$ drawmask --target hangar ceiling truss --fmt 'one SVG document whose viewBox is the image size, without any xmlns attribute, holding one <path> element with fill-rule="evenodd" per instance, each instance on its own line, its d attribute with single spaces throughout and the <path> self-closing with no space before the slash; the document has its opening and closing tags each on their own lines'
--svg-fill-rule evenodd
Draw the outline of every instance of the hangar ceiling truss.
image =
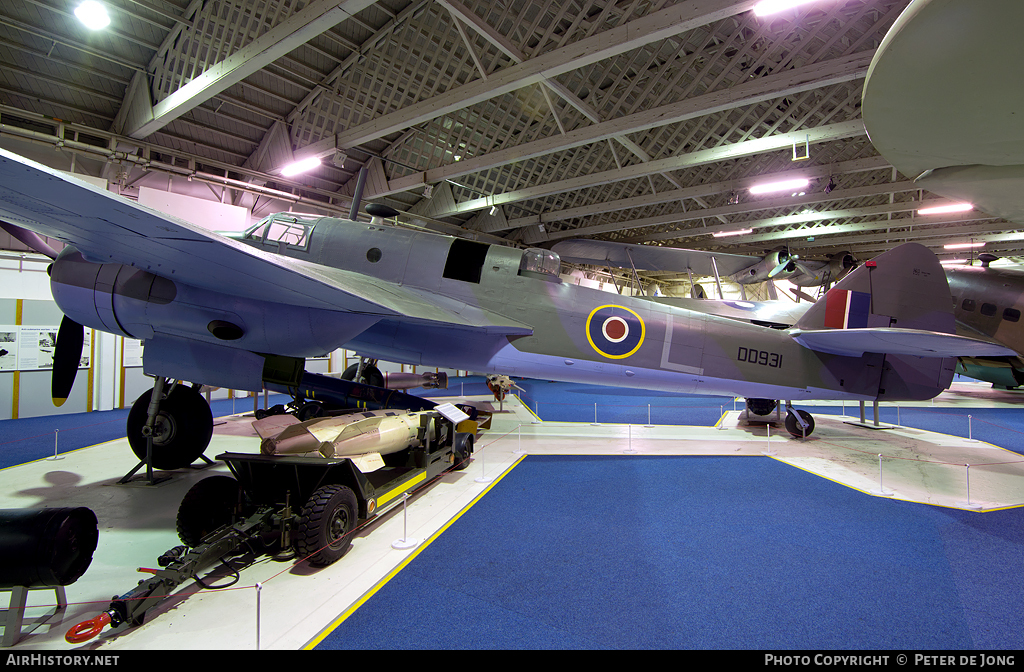
<svg viewBox="0 0 1024 672">
<path fill-rule="evenodd" d="M 119 158 L 125 192 L 156 167 L 229 186 L 235 202 L 253 207 L 253 196 L 287 194 L 292 201 L 337 211 L 348 206 L 361 167 L 372 175 L 363 199 L 385 202 L 445 230 L 520 245 L 544 245 L 579 236 L 752 254 L 785 244 L 810 257 L 844 249 L 868 257 L 905 240 L 919 240 L 941 253 L 942 243 L 983 238 L 995 254 L 1018 255 L 1021 244 L 1013 224 L 976 212 L 934 220 L 914 213 L 921 200 L 940 198 L 922 191 L 879 156 L 865 132 L 859 111 L 862 87 L 873 53 L 909 0 L 821 0 L 773 17 L 755 17 L 747 0 L 108 0 L 113 24 L 93 34 L 78 24 L 66 0 L 26 0 L 0 6 L 0 135 L 56 144 L 55 167 L 67 167 L 74 153 L 79 171 L 101 173 Z M 746 190 L 757 181 L 787 174 L 811 178 L 803 193 L 753 197 Z M 314 151 L 327 159 L 319 170 L 286 180 L 276 172 L 282 159 Z M 712 234 L 748 228 L 751 234 L 717 239 Z M 93 153 L 75 148 L 73 141 L 97 146 Z"/>
</svg>

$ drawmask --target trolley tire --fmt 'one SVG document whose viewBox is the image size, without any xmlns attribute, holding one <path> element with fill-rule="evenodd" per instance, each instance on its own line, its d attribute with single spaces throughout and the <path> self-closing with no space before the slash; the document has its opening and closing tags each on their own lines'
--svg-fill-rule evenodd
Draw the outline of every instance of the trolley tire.
<svg viewBox="0 0 1024 672">
<path fill-rule="evenodd" d="M 301 510 L 297 526 L 295 543 L 298 556 L 308 559 L 312 566 L 326 566 L 336 561 L 345 555 L 351 547 L 351 532 L 355 529 L 358 513 L 358 502 L 352 490 L 346 486 L 338 484 L 328 484 L 316 489 Z"/>
<path fill-rule="evenodd" d="M 465 469 L 469 466 L 474 444 L 474 435 L 470 433 L 462 433 L 460 432 L 455 434 L 453 445 L 453 458 L 454 460 L 453 471 L 460 471 Z"/>
<path fill-rule="evenodd" d="M 206 478 L 196 483 L 185 495 L 179 507 L 176 520 L 177 533 L 182 543 L 191 548 L 198 546 L 205 537 L 222 526 L 232 523 L 239 512 L 242 490 L 238 481 L 228 476 L 219 475 Z"/>
</svg>

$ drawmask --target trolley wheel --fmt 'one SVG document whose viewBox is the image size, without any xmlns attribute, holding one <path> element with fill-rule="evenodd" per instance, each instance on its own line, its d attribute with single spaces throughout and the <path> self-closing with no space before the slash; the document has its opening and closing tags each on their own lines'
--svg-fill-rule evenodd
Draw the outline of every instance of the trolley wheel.
<svg viewBox="0 0 1024 672">
<path fill-rule="evenodd" d="M 228 476 L 219 475 L 206 478 L 196 483 L 185 495 L 179 507 L 176 522 L 177 533 L 181 541 L 190 548 L 198 546 L 202 539 L 222 526 L 232 523 L 239 510 L 242 492 L 239 482 Z"/>
<path fill-rule="evenodd" d="M 179 385 L 160 403 L 154 427 L 153 438 L 152 465 L 155 469 L 176 469 L 188 467 L 202 455 L 212 438 L 213 420 L 211 409 L 201 394 L 190 387 Z M 148 418 L 148 409 L 152 393 L 151 389 L 142 394 L 133 404 L 126 423 L 127 437 L 134 453 L 141 460 L 145 460 L 147 453 L 147 441 L 142 431 Z"/>
<path fill-rule="evenodd" d="M 326 566 L 336 561 L 345 555 L 351 547 L 351 532 L 354 530 L 358 514 L 358 503 L 355 495 L 350 488 L 336 483 L 317 488 L 303 507 L 299 517 L 295 544 L 298 555 L 309 560 L 312 566 Z"/>
<path fill-rule="evenodd" d="M 471 455 L 473 451 L 474 437 L 472 433 L 455 433 L 453 448 L 453 458 L 454 460 L 453 471 L 459 471 L 463 470 L 469 466 Z"/>
<path fill-rule="evenodd" d="M 795 410 L 787 415 L 785 422 L 786 430 L 795 437 L 800 438 L 804 438 L 811 435 L 815 426 L 814 420 L 809 412 L 802 410 Z M 801 417 L 808 425 L 805 431 L 801 428 L 794 413 L 799 413 Z"/>
</svg>

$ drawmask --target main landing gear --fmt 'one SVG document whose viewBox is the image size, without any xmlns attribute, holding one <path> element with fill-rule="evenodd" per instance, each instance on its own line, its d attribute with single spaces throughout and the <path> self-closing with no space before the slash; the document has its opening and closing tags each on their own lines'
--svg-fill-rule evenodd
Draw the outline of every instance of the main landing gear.
<svg viewBox="0 0 1024 672">
<path fill-rule="evenodd" d="M 140 396 L 133 404 L 127 419 L 127 437 L 132 450 L 140 460 L 139 464 L 118 482 L 127 483 L 141 467 L 146 466 L 147 479 L 151 485 L 164 479 L 154 479 L 153 469 L 168 470 L 185 468 L 201 458 L 208 464 L 214 463 L 203 455 L 212 437 L 213 421 L 211 409 L 199 391 L 199 384 L 190 386 L 174 382 L 169 385 L 164 377 L 156 377 L 154 387 Z"/>
<path fill-rule="evenodd" d="M 811 435 L 815 426 L 814 419 L 807 411 L 795 409 L 790 401 L 785 401 L 785 407 L 787 414 L 785 421 L 785 427 L 790 434 L 798 438 L 805 438 Z M 764 417 L 768 416 L 774 411 L 778 420 L 781 407 L 778 401 L 771 399 L 749 398 L 746 401 L 748 416 L 751 414 Z"/>
</svg>

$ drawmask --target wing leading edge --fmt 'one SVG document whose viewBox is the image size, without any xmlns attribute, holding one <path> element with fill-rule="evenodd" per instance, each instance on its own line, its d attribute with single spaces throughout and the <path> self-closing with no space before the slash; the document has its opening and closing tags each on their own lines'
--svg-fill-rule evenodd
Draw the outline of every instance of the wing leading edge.
<svg viewBox="0 0 1024 672">
<path fill-rule="evenodd" d="M 76 247 L 89 261 L 126 264 L 192 286 L 248 298 L 291 305 L 437 323 L 512 335 L 529 335 L 533 329 L 511 319 L 448 299 L 362 274 L 268 253 L 182 220 L 154 211 L 77 179 L 4 150 L 0 149 L 0 218 L 38 234 L 56 238 Z"/>
</svg>

